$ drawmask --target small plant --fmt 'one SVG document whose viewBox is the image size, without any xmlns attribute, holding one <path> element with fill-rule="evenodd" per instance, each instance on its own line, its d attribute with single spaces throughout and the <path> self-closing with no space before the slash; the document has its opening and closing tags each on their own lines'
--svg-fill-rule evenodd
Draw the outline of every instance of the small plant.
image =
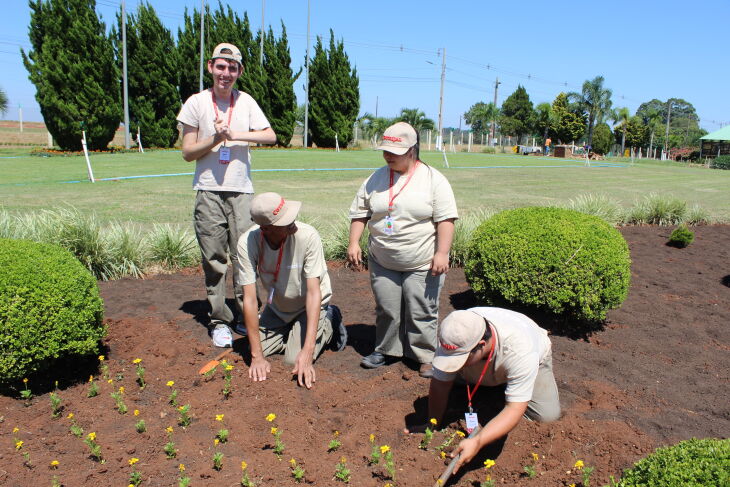
<svg viewBox="0 0 730 487">
<path fill-rule="evenodd" d="M 105 463 L 101 452 L 101 447 L 96 441 L 96 433 L 91 431 L 87 436 L 84 442 L 88 447 L 90 451 L 90 455 L 99 463 Z"/>
<path fill-rule="evenodd" d="M 333 452 L 340 448 L 341 444 L 341 442 L 339 439 L 339 431 L 335 430 L 333 434 L 333 438 L 330 441 L 328 445 L 328 452 Z"/>
<path fill-rule="evenodd" d="M 27 378 L 23 378 L 24 390 L 20 391 L 20 395 L 23 400 L 28 401 L 32 399 L 33 395 L 31 391 L 28 387 L 28 380 Z"/>
<path fill-rule="evenodd" d="M 222 390 L 222 393 L 225 399 L 228 399 L 232 391 L 232 375 L 233 365 L 229 364 L 225 360 L 220 363 L 223 367 L 224 381 L 224 386 Z"/>
<path fill-rule="evenodd" d="M 282 455 L 285 449 L 285 444 L 281 441 L 282 431 L 277 427 L 272 425 L 270 432 L 274 437 L 275 442 L 273 450 L 279 459 Z M 276 414 L 271 413 L 266 416 L 266 420 L 272 423 L 276 420 Z"/>
<path fill-rule="evenodd" d="M 171 392 L 169 397 L 168 400 L 169 404 L 175 407 L 177 407 L 178 406 L 177 401 L 178 391 L 175 389 L 173 389 L 175 382 L 171 380 L 166 383 L 167 387 L 170 387 L 172 392 Z"/>
<path fill-rule="evenodd" d="M 430 426 L 427 426 L 424 432 L 424 436 L 419 444 L 419 448 L 426 450 L 428 447 L 433 437 L 433 432 L 430 428 Z M 437 421 L 435 418 L 431 418 L 429 422 L 431 426 L 437 426 Z"/>
<path fill-rule="evenodd" d="M 74 412 L 70 412 L 67 416 L 67 418 L 71 421 L 70 432 L 75 436 L 79 438 L 81 438 L 83 434 L 83 428 L 78 425 L 75 420 Z"/>
<path fill-rule="evenodd" d="M 55 474 L 52 478 L 52 480 L 51 487 L 62 487 L 62 485 L 58 476 L 56 475 Z"/>
<path fill-rule="evenodd" d="M 537 474 L 537 469 L 536 471 L 537 463 L 539 460 L 539 455 L 533 452 L 531 455 L 532 460 L 532 464 L 525 465 L 523 468 L 524 471 L 530 479 L 535 478 Z"/>
<path fill-rule="evenodd" d="M 125 390 L 124 386 L 120 386 L 118 390 L 114 392 L 110 393 L 111 397 L 114 399 L 116 406 L 115 406 L 119 414 L 126 414 L 128 410 L 127 406 L 124 402 L 123 397 Z"/>
<path fill-rule="evenodd" d="M 136 487 L 140 485 L 142 481 L 142 476 L 136 469 L 135 464 L 140 460 L 137 458 L 130 458 L 127 463 L 132 467 L 132 471 L 129 477 L 129 485 Z"/>
<path fill-rule="evenodd" d="M 139 358 L 135 358 L 133 361 L 136 367 L 136 373 L 137 377 L 136 381 L 141 389 L 144 389 L 146 385 L 145 378 L 145 370 L 141 363 L 143 361 Z"/>
<path fill-rule="evenodd" d="M 173 438 L 173 434 L 174 430 L 170 425 L 166 429 L 168 440 L 163 449 L 166 454 L 167 458 L 169 459 L 176 458 L 177 452 Z"/>
<path fill-rule="evenodd" d="M 384 465 L 390 479 L 395 481 L 395 468 L 392 450 L 388 445 L 380 446 L 380 452 L 383 457 Z"/>
<path fill-rule="evenodd" d="M 242 477 L 240 483 L 241 487 L 255 487 L 255 484 L 250 480 L 247 469 L 248 465 L 245 461 L 242 461 L 241 464 L 242 473 Z"/>
<path fill-rule="evenodd" d="M 216 414 L 215 419 L 216 421 L 221 422 L 221 428 L 216 435 L 216 438 L 222 443 L 226 443 L 228 438 L 229 432 L 228 430 L 224 428 L 224 414 Z"/>
<path fill-rule="evenodd" d="M 61 463 L 57 460 L 52 460 L 49 465 L 49 468 L 53 470 L 56 470 L 60 464 Z"/>
<path fill-rule="evenodd" d="M 105 356 L 103 355 L 99 355 L 98 359 L 100 364 L 101 377 L 105 380 L 109 380 L 110 378 L 109 372 L 109 368 L 106 362 L 105 361 Z"/>
<path fill-rule="evenodd" d="M 334 478 L 339 481 L 346 483 L 349 483 L 351 478 L 351 471 L 347 468 L 346 461 L 346 457 L 342 456 L 336 466 L 335 474 Z"/>
<path fill-rule="evenodd" d="M 694 233 L 690 231 L 686 224 L 680 224 L 671 234 L 668 241 L 668 245 L 679 248 L 684 248 L 691 244 L 694 240 Z"/>
<path fill-rule="evenodd" d="M 146 424 L 144 420 L 145 419 L 139 419 L 135 424 L 135 430 L 139 433 L 144 433 L 146 430 Z M 136 418 L 140 414 L 139 410 L 135 409 L 133 413 L 133 414 Z"/>
<path fill-rule="evenodd" d="M 179 473 L 178 483 L 178 487 L 188 487 L 190 484 L 191 479 L 184 474 L 186 468 L 184 464 L 180 463 L 178 467 Z"/>
<path fill-rule="evenodd" d="M 25 464 L 28 468 L 32 467 L 30 460 L 30 457 L 28 452 L 22 450 L 25 441 L 20 440 L 16 435 L 20 430 L 16 427 L 12 431 L 15 450 L 21 452 L 21 453 L 25 460 Z"/>
<path fill-rule="evenodd" d="M 178 407 L 178 411 L 179 415 L 178 424 L 183 427 L 189 426 L 191 423 L 191 419 L 189 415 L 190 405 L 186 403 L 186 405 Z"/>
<path fill-rule="evenodd" d="M 215 471 L 220 471 L 222 468 L 223 461 L 224 455 L 221 451 L 217 451 L 213 454 L 212 460 L 213 464 L 213 469 L 217 470 Z M 218 441 L 217 438 L 214 442 L 216 446 L 218 445 Z"/>
<path fill-rule="evenodd" d="M 461 438 L 465 437 L 465 434 L 461 431 L 457 430 L 447 437 L 435 450 L 443 452 L 447 448 L 452 445 L 454 440 L 457 436 Z"/>
<path fill-rule="evenodd" d="M 490 474 L 488 473 L 491 468 L 495 465 L 495 461 L 490 459 L 484 460 L 484 468 L 486 473 L 485 480 L 479 484 L 479 487 L 494 487 L 495 483 Z"/>
<path fill-rule="evenodd" d="M 304 479 L 305 473 L 305 469 L 298 464 L 294 458 L 289 461 L 290 465 L 291 471 L 292 476 L 297 483 L 301 483 Z"/>
<path fill-rule="evenodd" d="M 62 400 L 59 395 L 55 392 L 50 392 L 49 397 L 52 409 L 52 418 L 58 418 L 61 416 L 63 407 L 61 406 Z"/>
<path fill-rule="evenodd" d="M 369 435 L 369 440 L 371 447 L 371 452 L 370 457 L 368 460 L 369 465 L 374 465 L 379 464 L 381 457 L 379 446 L 375 442 L 375 437 L 374 433 Z"/>
<path fill-rule="evenodd" d="M 87 397 L 90 398 L 95 397 L 99 394 L 99 390 L 98 385 L 96 381 L 94 381 L 94 376 L 90 374 L 89 381 L 89 388 L 87 392 Z"/>
<path fill-rule="evenodd" d="M 582 487 L 590 487 L 590 479 L 591 475 L 594 470 L 594 467 L 585 466 L 584 462 L 581 460 L 577 460 L 575 464 L 574 463 L 574 468 L 582 474 Z"/>
</svg>

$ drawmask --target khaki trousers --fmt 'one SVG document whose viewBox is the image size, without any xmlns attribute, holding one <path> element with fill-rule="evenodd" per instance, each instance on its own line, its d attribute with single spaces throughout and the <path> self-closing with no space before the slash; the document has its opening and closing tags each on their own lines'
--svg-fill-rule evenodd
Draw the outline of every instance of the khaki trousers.
<svg viewBox="0 0 730 487">
<path fill-rule="evenodd" d="M 557 386 L 552 369 L 552 352 L 540 364 L 531 399 L 528 403 L 527 409 L 524 415 L 527 419 L 542 422 L 550 422 L 559 419 L 561 410 Z"/>
<path fill-rule="evenodd" d="M 306 311 L 302 312 L 291 323 L 286 323 L 266 307 L 259 318 L 259 334 L 264 356 L 283 353 L 285 363 L 292 365 L 302 348 L 306 335 Z M 333 333 L 332 323 L 327 315 L 326 309 L 322 309 L 320 313 L 316 337 L 314 356 L 315 361 L 325 346 L 329 344 L 332 339 Z"/>
</svg>

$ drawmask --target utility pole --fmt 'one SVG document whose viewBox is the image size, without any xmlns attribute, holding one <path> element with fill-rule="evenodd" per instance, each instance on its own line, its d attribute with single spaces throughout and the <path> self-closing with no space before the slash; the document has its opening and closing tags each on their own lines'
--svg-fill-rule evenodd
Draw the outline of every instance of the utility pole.
<svg viewBox="0 0 730 487">
<path fill-rule="evenodd" d="M 445 81 L 446 55 L 446 48 L 442 48 L 442 70 L 441 75 L 440 98 L 439 109 L 438 128 L 438 132 L 436 144 L 436 148 L 439 150 L 442 150 L 443 142 L 443 107 L 444 85 Z"/>
<path fill-rule="evenodd" d="M 305 66 L 306 78 L 305 92 L 306 92 L 304 123 L 303 144 L 305 150 L 308 146 L 308 117 L 309 95 L 309 62 L 310 40 L 310 22 L 311 0 L 308 0 L 307 5 L 308 5 L 307 12 L 307 42 Z"/>
<path fill-rule="evenodd" d="M 500 83 L 498 77 L 497 77 L 495 82 L 494 91 L 494 106 L 496 110 L 497 105 L 498 87 Z M 496 123 L 494 119 L 493 118 L 491 125 L 491 137 L 492 141 L 494 140 L 495 136 L 495 129 Z"/>
<path fill-rule="evenodd" d="M 379 98 L 380 97 L 376 96 L 375 114 L 375 118 L 379 117 L 378 116 L 378 112 Z"/>
<path fill-rule="evenodd" d="M 123 68 L 123 96 L 124 118 L 124 122 L 125 130 L 124 135 L 125 147 L 128 151 L 131 146 L 130 142 L 129 121 L 128 87 L 127 66 L 127 54 L 126 31 L 126 15 L 125 0 L 121 0 L 122 40 Z"/>
<path fill-rule="evenodd" d="M 264 20 L 265 4 L 265 0 L 262 0 L 262 16 L 261 31 L 260 52 L 260 65 L 263 66 L 263 60 L 264 38 Z"/>
<path fill-rule="evenodd" d="M 204 58 L 204 20 L 205 10 L 204 8 L 205 4 L 205 0 L 201 0 L 200 26 L 201 35 L 200 40 L 200 46 L 199 81 L 199 91 L 203 91 L 203 80 Z"/>
<path fill-rule="evenodd" d="M 667 119 L 665 136 L 664 147 L 664 151 L 665 155 L 667 153 L 668 145 L 669 129 L 670 125 L 671 109 L 671 99 L 669 99 L 667 103 L 668 104 L 668 108 Z"/>
</svg>

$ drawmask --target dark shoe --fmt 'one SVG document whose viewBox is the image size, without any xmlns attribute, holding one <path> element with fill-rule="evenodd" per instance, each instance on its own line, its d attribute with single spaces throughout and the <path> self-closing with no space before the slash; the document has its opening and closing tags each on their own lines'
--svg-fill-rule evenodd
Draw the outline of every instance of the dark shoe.
<svg viewBox="0 0 730 487">
<path fill-rule="evenodd" d="M 342 319 L 341 313 L 338 307 L 333 305 L 329 305 L 326 314 L 331 323 L 333 331 L 333 335 L 330 344 L 333 351 L 342 351 L 346 345 L 348 336 L 346 328 Z"/>
<path fill-rule="evenodd" d="M 433 368 L 431 364 L 429 363 L 427 364 L 425 363 L 420 365 L 419 372 L 419 376 L 423 378 L 432 378 L 433 376 Z"/>
<path fill-rule="evenodd" d="M 386 364 L 386 357 L 380 352 L 375 351 L 369 355 L 365 357 L 361 360 L 361 366 L 370 369 L 378 368 Z"/>
</svg>

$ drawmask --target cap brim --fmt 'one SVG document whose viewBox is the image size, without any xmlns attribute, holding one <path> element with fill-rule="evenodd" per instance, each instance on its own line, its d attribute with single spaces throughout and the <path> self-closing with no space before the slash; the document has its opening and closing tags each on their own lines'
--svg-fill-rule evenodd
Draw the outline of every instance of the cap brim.
<svg viewBox="0 0 730 487">
<path fill-rule="evenodd" d="M 444 372 L 456 372 L 462 368 L 466 362 L 469 356 L 469 352 L 456 354 L 450 354 L 443 347 L 439 346 L 432 361 L 432 366 L 437 369 Z"/>
<path fill-rule="evenodd" d="M 381 144 L 377 148 L 376 146 L 376 150 L 380 150 L 387 151 L 394 154 L 399 155 L 403 155 L 411 148 L 409 147 L 407 148 L 390 146 Z"/>
<path fill-rule="evenodd" d="M 298 201 L 286 200 L 286 204 L 283 209 L 283 213 L 273 226 L 287 226 L 294 222 L 300 210 L 302 203 Z"/>
</svg>

